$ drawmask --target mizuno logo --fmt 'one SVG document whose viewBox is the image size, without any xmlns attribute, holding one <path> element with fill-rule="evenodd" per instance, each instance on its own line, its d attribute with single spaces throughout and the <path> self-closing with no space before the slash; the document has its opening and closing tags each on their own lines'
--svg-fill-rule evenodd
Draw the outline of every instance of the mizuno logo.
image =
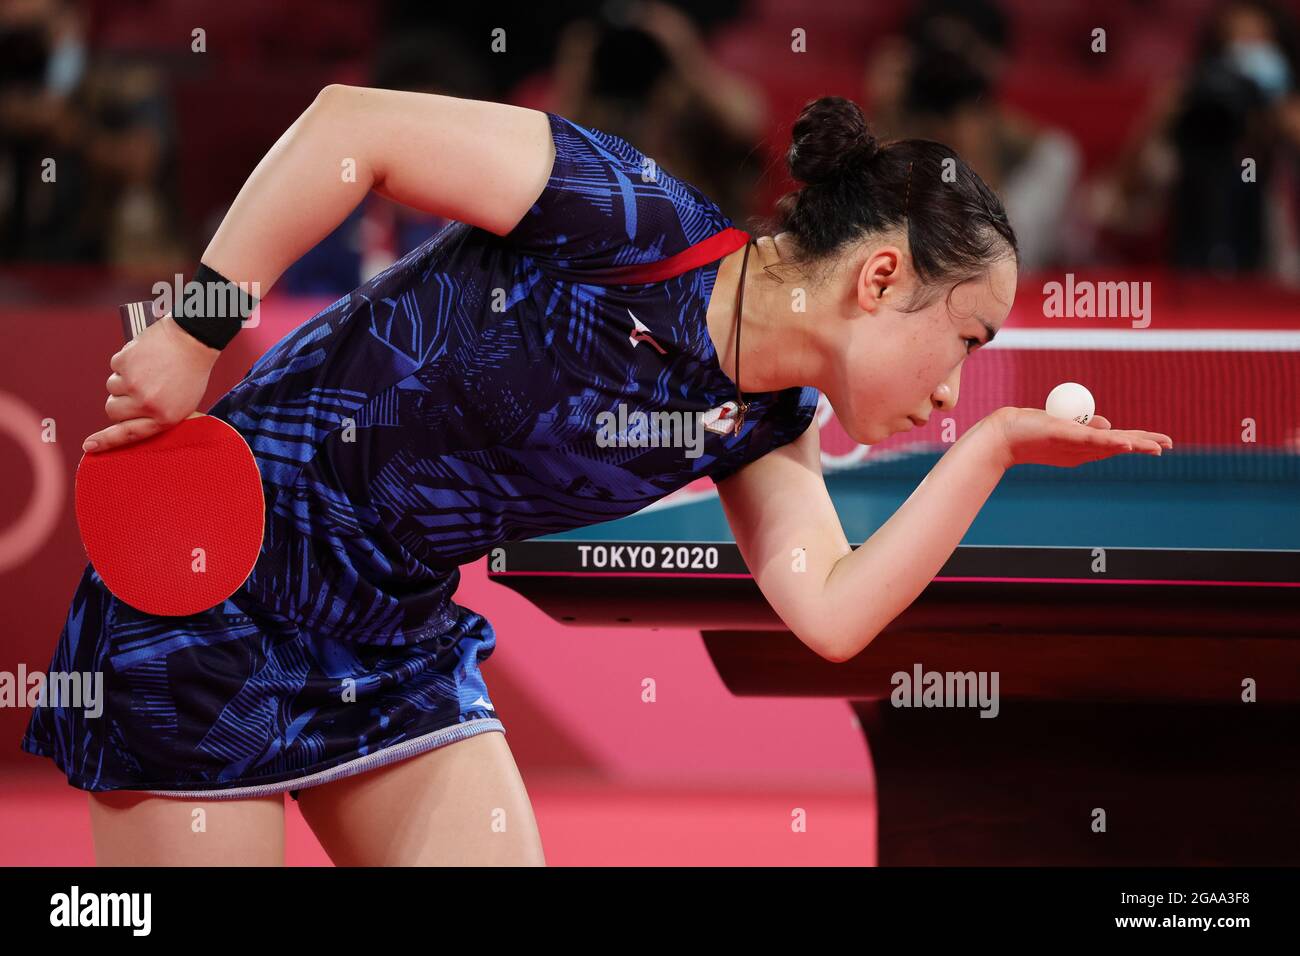
<svg viewBox="0 0 1300 956">
<path fill-rule="evenodd" d="M 639 342 L 643 341 L 647 342 L 652 346 L 662 355 L 667 353 L 655 340 L 650 334 L 650 330 L 629 310 L 628 310 L 633 322 L 633 326 L 630 336 L 630 340 L 634 347 Z"/>
</svg>

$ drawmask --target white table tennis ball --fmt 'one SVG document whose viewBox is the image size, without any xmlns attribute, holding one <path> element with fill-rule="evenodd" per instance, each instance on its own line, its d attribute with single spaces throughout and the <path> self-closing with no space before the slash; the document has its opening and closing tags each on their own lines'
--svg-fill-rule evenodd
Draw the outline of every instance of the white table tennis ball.
<svg viewBox="0 0 1300 956">
<path fill-rule="evenodd" d="M 1081 424 L 1088 424 L 1095 412 L 1095 401 L 1089 390 L 1079 383 L 1067 382 L 1055 387 L 1048 395 L 1045 406 L 1046 412 L 1053 417 L 1075 421 Z"/>
</svg>

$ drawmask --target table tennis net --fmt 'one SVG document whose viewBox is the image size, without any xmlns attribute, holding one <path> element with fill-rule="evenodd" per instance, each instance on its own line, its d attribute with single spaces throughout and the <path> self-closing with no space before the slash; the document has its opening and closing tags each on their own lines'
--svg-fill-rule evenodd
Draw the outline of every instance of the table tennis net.
<svg viewBox="0 0 1300 956">
<path fill-rule="evenodd" d="M 821 435 L 825 470 L 868 467 L 878 474 L 911 474 L 918 466 L 912 459 L 929 459 L 942 452 L 978 420 L 1003 405 L 1042 408 L 1052 387 L 1066 381 L 1082 382 L 1094 395 L 1098 412 L 1115 426 L 1165 433 L 1176 445 L 1159 458 L 1132 453 L 1072 468 L 1031 467 L 1032 477 L 1073 479 L 1085 472 L 1091 479 L 1210 479 L 1300 481 L 1300 332 L 1234 332 L 1171 333 L 1161 339 L 1138 332 L 1099 338 L 1098 333 L 1056 334 L 1047 342 L 1027 336 L 980 350 L 963 367 L 957 408 L 933 413 L 929 424 L 868 448 L 853 443 L 823 401 Z M 1125 341 L 1140 343 L 1140 348 L 1124 347 Z"/>
</svg>

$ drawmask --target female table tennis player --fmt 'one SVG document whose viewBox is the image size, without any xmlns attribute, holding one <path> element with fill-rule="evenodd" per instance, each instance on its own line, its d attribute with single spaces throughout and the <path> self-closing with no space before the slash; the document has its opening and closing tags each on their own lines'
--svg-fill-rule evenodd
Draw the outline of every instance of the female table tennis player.
<svg viewBox="0 0 1300 956">
<path fill-rule="evenodd" d="M 952 552 L 1006 469 L 1024 461 L 1069 466 L 1127 451 L 1159 454 L 1167 436 L 1059 421 L 1038 410 L 1002 408 L 962 435 L 900 510 L 863 547 L 851 552 L 820 474 L 818 432 L 809 426 L 821 390 L 853 438 L 871 444 L 955 406 L 963 362 L 995 333 L 1011 307 L 1018 269 L 1014 233 L 996 196 L 946 147 L 923 141 L 876 143 L 855 104 L 833 97 L 810 103 L 795 123 L 788 162 L 801 188 L 783 199 L 771 236 L 740 232 L 708 198 L 618 138 L 547 112 L 433 95 L 330 85 L 284 134 L 246 182 L 201 260 L 216 276 L 269 289 L 286 268 L 340 223 L 368 191 L 457 220 L 420 247 L 284 337 L 209 411 L 237 427 L 258 457 L 268 509 L 263 551 L 248 582 L 221 606 L 187 618 L 151 617 L 116 600 L 89 566 L 79 584 L 50 670 L 104 672 L 104 713 L 37 707 L 22 746 L 54 759 L 73 785 L 89 792 L 100 864 L 283 863 L 283 792 L 290 791 L 337 864 L 543 863 L 535 818 L 479 667 L 495 648 L 495 631 L 483 614 L 452 602 L 460 567 L 501 543 L 625 516 L 704 475 L 714 479 L 737 541 L 765 596 L 800 640 L 831 661 L 851 658 L 922 591 Z M 91 437 L 108 449 L 175 424 L 196 408 L 220 349 L 167 317 L 113 358 L 107 409 L 114 424 Z M 696 450 L 600 440 L 600 414 L 621 408 L 713 421 Z M 207 804 L 207 832 L 193 830 L 194 803 Z M 806 570 L 791 573 L 791 552 L 806 548 Z"/>
</svg>

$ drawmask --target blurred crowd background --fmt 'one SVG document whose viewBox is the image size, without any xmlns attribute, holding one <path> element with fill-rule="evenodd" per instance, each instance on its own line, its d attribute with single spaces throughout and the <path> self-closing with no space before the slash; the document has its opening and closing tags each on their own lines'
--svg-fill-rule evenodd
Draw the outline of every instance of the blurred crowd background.
<svg viewBox="0 0 1300 956">
<path fill-rule="evenodd" d="M 724 0 L 684 4 L 552 0 L 545 4 L 356 3 L 351 0 L 3 0 L 0 20 L 0 301 L 81 294 L 114 276 L 188 273 L 251 169 L 324 84 L 338 82 L 506 101 L 551 111 L 627 138 L 671 172 L 697 185 L 742 226 L 788 188 L 782 158 L 798 108 L 811 97 L 836 93 L 861 102 L 880 137 L 931 137 L 955 147 L 1005 200 L 1029 269 L 1114 266 L 1236 276 L 1300 286 L 1300 67 L 1294 6 L 1273 0 Z M 373 196 L 280 280 L 287 293 L 343 294 L 438 230 L 441 221 Z M 504 29 L 505 52 L 492 50 L 492 29 Z M 806 35 L 806 53 L 790 49 L 796 28 Z"/>
</svg>

